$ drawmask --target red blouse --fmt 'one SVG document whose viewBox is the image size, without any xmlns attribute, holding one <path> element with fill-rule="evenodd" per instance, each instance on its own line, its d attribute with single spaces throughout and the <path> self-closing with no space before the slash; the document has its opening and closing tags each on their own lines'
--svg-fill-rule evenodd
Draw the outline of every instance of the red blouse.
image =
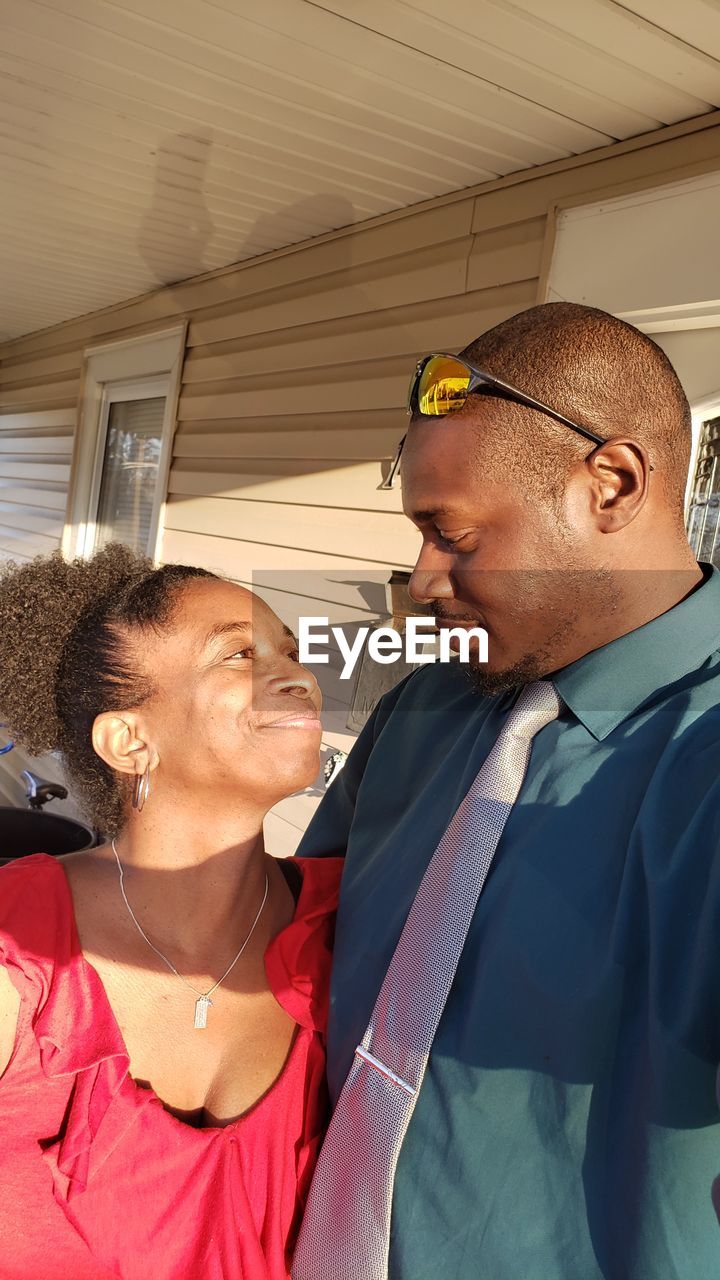
<svg viewBox="0 0 720 1280">
<path fill-rule="evenodd" d="M 302 885 L 293 921 L 269 944 L 264 960 L 272 994 L 300 1027 L 280 1077 L 251 1110 L 227 1127 L 196 1129 L 171 1115 L 151 1089 L 131 1079 L 127 1049 L 98 975 L 81 953 L 69 885 L 60 862 L 46 855 L 32 855 L 0 869 L 0 958 L 22 998 L 15 1047 L 0 1087 L 0 1269 L 4 1280 L 211 1280 L 285 1280 L 307 1190 L 327 1118 L 324 1041 L 335 909 L 342 859 L 297 859 Z"/>
</svg>

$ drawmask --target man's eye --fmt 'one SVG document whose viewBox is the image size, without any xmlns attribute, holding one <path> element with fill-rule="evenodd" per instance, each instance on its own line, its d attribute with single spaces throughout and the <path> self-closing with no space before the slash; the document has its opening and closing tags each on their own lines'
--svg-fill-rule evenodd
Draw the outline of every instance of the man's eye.
<svg viewBox="0 0 720 1280">
<path fill-rule="evenodd" d="M 231 660 L 235 658 L 249 658 L 255 653 L 254 647 L 250 646 L 234 652 L 228 656 L 228 660 Z"/>
<path fill-rule="evenodd" d="M 438 529 L 437 532 L 438 539 L 448 547 L 453 547 L 459 545 L 469 535 L 469 531 L 464 531 L 457 533 L 449 533 Z"/>
<path fill-rule="evenodd" d="M 295 648 L 289 651 L 289 656 L 293 662 L 299 662 L 300 660 L 299 649 Z"/>
</svg>

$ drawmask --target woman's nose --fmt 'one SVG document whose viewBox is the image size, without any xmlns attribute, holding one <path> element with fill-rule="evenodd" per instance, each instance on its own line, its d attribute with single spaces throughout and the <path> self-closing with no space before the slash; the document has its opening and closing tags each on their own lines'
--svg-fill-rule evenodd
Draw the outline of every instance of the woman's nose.
<svg viewBox="0 0 720 1280">
<path fill-rule="evenodd" d="M 275 692 L 289 692 L 301 697 L 311 697 L 318 687 L 315 676 L 307 669 L 292 659 L 287 659 L 283 672 L 276 675 L 271 682 Z"/>
</svg>

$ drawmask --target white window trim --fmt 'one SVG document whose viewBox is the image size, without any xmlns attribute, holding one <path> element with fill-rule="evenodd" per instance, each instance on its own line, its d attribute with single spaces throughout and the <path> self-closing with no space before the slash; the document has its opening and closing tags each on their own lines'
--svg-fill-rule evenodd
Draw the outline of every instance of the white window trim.
<svg viewBox="0 0 720 1280">
<path fill-rule="evenodd" d="M 662 335 L 704 329 L 720 329 L 720 277 L 714 245 L 716 237 L 716 212 L 720 205 L 720 173 L 714 171 L 689 179 L 661 183 L 620 196 L 607 196 L 599 201 L 581 195 L 562 200 L 551 208 L 545 251 L 545 265 L 538 296 L 540 302 L 569 298 L 600 307 L 662 341 Z M 698 397 L 689 392 L 692 415 L 692 446 L 685 493 L 685 518 L 689 514 L 702 422 L 720 414 L 720 390 Z M 674 228 L 694 228 L 692 238 L 683 230 L 683 252 L 673 251 L 668 257 L 668 231 Z M 660 289 L 664 296 L 651 302 Z M 570 229 L 571 243 L 565 236 Z"/>
<path fill-rule="evenodd" d="M 93 542 L 110 402 L 117 398 L 136 399 L 154 394 L 166 396 L 156 494 L 152 517 L 150 554 L 155 563 L 160 562 L 167 489 L 186 341 L 187 323 L 172 328 L 86 349 L 83 361 L 83 387 L 73 453 L 70 488 L 62 549 L 67 558 L 86 555 Z"/>
<path fill-rule="evenodd" d="M 169 391 L 169 380 L 166 376 L 161 378 L 143 379 L 117 383 L 110 382 L 103 384 L 93 470 L 91 481 L 88 508 L 88 517 L 78 530 L 78 544 L 75 553 L 82 556 L 90 556 L 94 550 L 97 530 L 96 519 L 91 518 L 93 512 L 97 516 L 102 483 L 110 413 L 113 404 L 161 397 L 167 399 Z M 162 508 L 164 504 L 165 493 L 159 482 L 159 474 L 167 474 L 165 454 L 168 444 L 168 428 L 166 413 L 163 420 L 161 451 L 158 470 L 158 482 L 153 499 L 149 535 L 149 546 L 153 554 L 157 548 Z"/>
</svg>

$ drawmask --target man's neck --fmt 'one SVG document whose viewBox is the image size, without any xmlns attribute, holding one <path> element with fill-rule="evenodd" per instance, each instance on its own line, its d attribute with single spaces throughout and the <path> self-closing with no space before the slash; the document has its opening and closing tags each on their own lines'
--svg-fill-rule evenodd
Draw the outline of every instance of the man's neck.
<svg viewBox="0 0 720 1280">
<path fill-rule="evenodd" d="M 689 565 L 668 569 L 619 569 L 612 571 L 606 606 L 599 601 L 596 615 L 587 619 L 587 629 L 580 625 L 573 636 L 569 637 L 566 651 L 559 658 L 556 669 L 567 666 L 590 652 L 600 648 L 634 631 L 673 609 L 701 586 L 704 579 L 702 568 L 694 561 Z"/>
</svg>

